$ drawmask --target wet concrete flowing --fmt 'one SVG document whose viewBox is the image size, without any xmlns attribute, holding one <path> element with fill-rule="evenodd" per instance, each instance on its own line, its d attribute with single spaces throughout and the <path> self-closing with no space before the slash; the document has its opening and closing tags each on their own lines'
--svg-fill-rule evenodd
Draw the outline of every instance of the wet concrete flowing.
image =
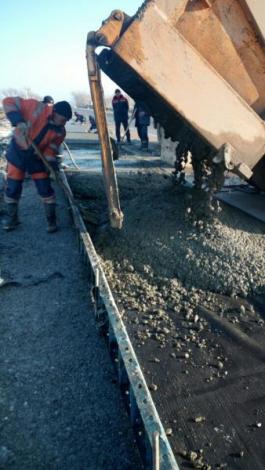
<svg viewBox="0 0 265 470">
<path fill-rule="evenodd" d="M 94 235 L 95 246 L 102 259 L 104 268 L 145 373 L 156 404 L 161 415 L 176 454 L 185 467 L 185 463 L 197 468 L 237 468 L 249 469 L 265 467 L 264 442 L 260 428 L 265 425 L 264 377 L 265 368 L 263 359 L 253 351 L 245 337 L 239 334 L 235 339 L 227 323 L 246 335 L 261 349 L 265 343 L 264 317 L 265 291 L 264 225 L 237 211 L 225 206 L 207 221 L 202 213 L 194 220 L 191 202 L 199 198 L 199 193 L 194 197 L 194 190 L 174 186 L 168 173 L 144 170 L 131 174 L 118 174 L 122 209 L 126 218 L 122 231 L 112 231 L 108 225 L 106 205 L 101 175 L 71 175 L 69 178 L 90 232 Z M 215 314 L 222 322 L 216 327 Z"/>
</svg>

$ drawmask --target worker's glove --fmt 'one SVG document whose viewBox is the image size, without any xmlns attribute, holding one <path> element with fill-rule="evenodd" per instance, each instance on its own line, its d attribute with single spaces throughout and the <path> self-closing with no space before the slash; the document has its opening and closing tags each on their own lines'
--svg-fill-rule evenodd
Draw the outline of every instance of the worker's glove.
<svg viewBox="0 0 265 470">
<path fill-rule="evenodd" d="M 23 137 L 27 137 L 28 132 L 29 128 L 29 125 L 25 122 L 19 122 L 16 127 L 17 130 L 18 128 L 20 132 Z"/>
</svg>

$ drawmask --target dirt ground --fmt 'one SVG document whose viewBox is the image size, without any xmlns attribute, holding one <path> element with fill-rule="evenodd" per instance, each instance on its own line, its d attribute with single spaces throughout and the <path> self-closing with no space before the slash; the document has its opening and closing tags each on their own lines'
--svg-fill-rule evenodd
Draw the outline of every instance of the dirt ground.
<svg viewBox="0 0 265 470">
<path fill-rule="evenodd" d="M 265 288 L 264 225 L 240 212 L 222 205 L 210 220 L 204 218 L 201 204 L 199 217 L 194 218 L 194 208 L 200 201 L 200 194 L 190 189 L 176 189 L 167 173 L 144 172 L 118 175 L 122 209 L 126 218 L 122 231 L 113 231 L 108 225 L 106 205 L 101 176 L 95 175 L 71 175 L 69 179 L 105 270 L 109 282 L 139 357 L 149 385 L 175 451 L 183 466 L 190 465 L 194 468 L 254 468 L 265 468 L 265 448 L 260 427 L 265 424 L 264 354 L 261 358 L 265 342 L 264 320 Z"/>
</svg>

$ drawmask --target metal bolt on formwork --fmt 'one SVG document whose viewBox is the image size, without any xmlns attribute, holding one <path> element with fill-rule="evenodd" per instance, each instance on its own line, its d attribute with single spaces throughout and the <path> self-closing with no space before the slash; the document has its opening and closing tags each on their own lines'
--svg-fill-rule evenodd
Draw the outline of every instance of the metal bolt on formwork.
<svg viewBox="0 0 265 470">
<path fill-rule="evenodd" d="M 96 267 L 94 271 L 95 277 L 95 282 L 94 280 L 95 284 L 95 288 L 96 286 L 98 289 L 99 285 L 99 269 L 97 268 Z"/>
<path fill-rule="evenodd" d="M 156 431 L 153 433 L 152 440 L 152 445 L 153 463 L 153 470 L 160 470 L 160 444 L 159 440 L 160 436 L 158 431 Z"/>
</svg>

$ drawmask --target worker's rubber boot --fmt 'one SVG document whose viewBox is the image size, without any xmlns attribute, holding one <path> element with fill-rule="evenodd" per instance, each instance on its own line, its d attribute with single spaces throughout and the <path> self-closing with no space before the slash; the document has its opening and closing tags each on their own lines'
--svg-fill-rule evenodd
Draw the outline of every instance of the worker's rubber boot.
<svg viewBox="0 0 265 470">
<path fill-rule="evenodd" d="M 47 232 L 49 233 L 53 233 L 57 231 L 58 229 L 58 227 L 56 221 L 56 205 L 55 203 L 51 203 L 51 204 L 46 203 L 44 204 L 47 222 Z"/>
<path fill-rule="evenodd" d="M 9 231 L 14 230 L 20 222 L 19 223 L 18 214 L 18 203 L 7 203 L 6 206 L 7 212 L 7 216 L 5 221 L 3 225 L 4 230 Z"/>
</svg>

